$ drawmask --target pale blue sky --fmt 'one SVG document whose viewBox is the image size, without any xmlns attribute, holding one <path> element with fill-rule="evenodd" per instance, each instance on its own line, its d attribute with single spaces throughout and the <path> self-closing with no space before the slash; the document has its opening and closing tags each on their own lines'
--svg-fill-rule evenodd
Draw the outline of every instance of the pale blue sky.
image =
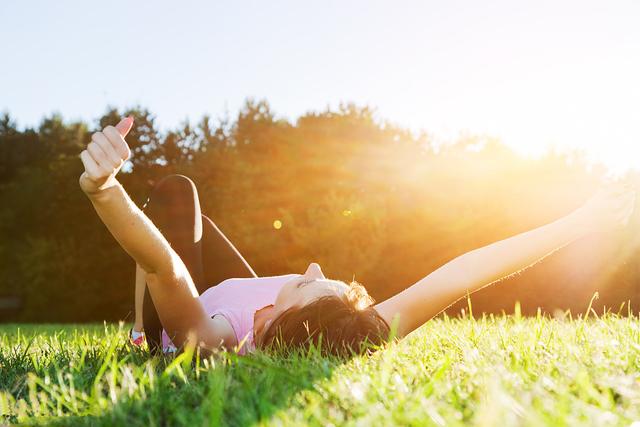
<svg viewBox="0 0 640 427">
<path fill-rule="evenodd" d="M 234 115 L 246 97 L 266 98 L 280 115 L 292 119 L 309 110 L 318 110 L 345 100 L 377 107 L 380 116 L 414 129 L 425 129 L 446 140 L 463 132 L 493 135 L 526 152 L 537 152 L 551 144 L 584 148 L 596 157 L 617 165 L 640 165 L 640 1 L 633 1 L 400 1 L 324 1 L 144 2 L 36 1 L 0 2 L 1 65 L 0 70 L 0 110 L 8 110 L 22 126 L 37 124 L 43 116 L 57 110 L 68 119 L 96 119 L 108 105 L 123 107 L 139 104 L 154 111 L 162 128 L 172 127 L 186 118 L 197 119 L 206 113 L 217 116 L 226 110 Z"/>
</svg>

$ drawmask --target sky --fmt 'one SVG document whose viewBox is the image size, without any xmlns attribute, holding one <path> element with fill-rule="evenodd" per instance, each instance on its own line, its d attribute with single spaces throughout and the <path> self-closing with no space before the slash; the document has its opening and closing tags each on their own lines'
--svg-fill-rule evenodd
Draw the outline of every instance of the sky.
<svg viewBox="0 0 640 427">
<path fill-rule="evenodd" d="M 640 168 L 640 1 L 543 0 L 529 1 L 359 1 L 171 1 L 22 1 L 0 2 L 0 111 L 8 111 L 21 127 L 37 125 L 44 116 L 59 111 L 67 121 L 80 119 L 93 122 L 110 106 L 121 108 L 138 105 L 151 109 L 162 129 L 169 129 L 188 119 L 194 121 L 205 115 L 235 115 L 246 98 L 267 99 L 278 116 L 292 120 L 310 110 L 323 110 L 345 101 L 375 107 L 380 117 L 417 131 L 423 130 L 444 141 L 470 134 L 495 137 L 524 153 L 537 155 L 553 146 L 563 150 L 577 149 L 617 169 Z"/>
</svg>

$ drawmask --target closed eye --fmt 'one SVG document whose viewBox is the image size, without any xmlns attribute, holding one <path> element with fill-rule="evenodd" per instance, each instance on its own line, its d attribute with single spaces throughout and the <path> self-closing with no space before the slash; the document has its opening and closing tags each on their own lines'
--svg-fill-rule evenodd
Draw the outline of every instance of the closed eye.
<svg viewBox="0 0 640 427">
<path fill-rule="evenodd" d="M 299 288 L 303 287 L 303 286 L 315 281 L 316 280 L 307 280 L 305 281 L 299 282 L 297 286 L 297 288 Z"/>
</svg>

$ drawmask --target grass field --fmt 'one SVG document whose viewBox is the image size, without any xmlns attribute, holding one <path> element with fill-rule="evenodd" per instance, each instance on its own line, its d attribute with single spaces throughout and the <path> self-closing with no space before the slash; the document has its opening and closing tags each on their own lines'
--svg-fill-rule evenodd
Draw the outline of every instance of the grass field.
<svg viewBox="0 0 640 427">
<path fill-rule="evenodd" d="M 609 314 L 597 318 L 556 320 L 547 317 L 491 316 L 476 320 L 469 318 L 443 318 L 432 321 L 408 338 L 370 355 L 345 361 L 309 354 L 278 357 L 260 353 L 246 358 L 228 354 L 203 360 L 183 352 L 182 356 L 150 359 L 141 351 L 128 347 L 124 325 L 5 325 L 0 327 L 0 423 L 75 425 L 336 425 L 555 425 L 640 426 L 640 319 Z"/>
</svg>

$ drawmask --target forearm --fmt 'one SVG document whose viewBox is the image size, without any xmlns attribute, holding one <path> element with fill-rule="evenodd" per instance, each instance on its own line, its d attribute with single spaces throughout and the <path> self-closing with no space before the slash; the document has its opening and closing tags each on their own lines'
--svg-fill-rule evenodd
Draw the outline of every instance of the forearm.
<svg viewBox="0 0 640 427">
<path fill-rule="evenodd" d="M 527 268 L 559 249 L 589 233 L 589 229 L 580 211 L 576 211 L 566 216 L 548 224 L 532 230 L 469 252 L 451 261 L 461 274 L 461 279 L 459 287 L 462 293 L 471 292 L 485 285 Z"/>
<path fill-rule="evenodd" d="M 109 230 L 120 244 L 134 259 L 143 271 L 139 278 L 145 281 L 162 325 L 176 345 L 183 345 L 190 331 L 194 333 L 196 338 L 210 347 L 220 346 L 221 339 L 215 328 L 211 327 L 211 322 L 198 298 L 198 293 L 185 265 L 159 231 L 145 214 L 133 203 L 119 183 L 89 197 L 98 214 Z"/>
<path fill-rule="evenodd" d="M 114 237 L 124 249 L 146 273 L 160 273 L 172 268 L 177 256 L 164 237 L 151 221 L 134 203 L 120 184 L 116 184 L 95 194 L 87 194 L 90 200 L 99 216 Z"/>
</svg>

